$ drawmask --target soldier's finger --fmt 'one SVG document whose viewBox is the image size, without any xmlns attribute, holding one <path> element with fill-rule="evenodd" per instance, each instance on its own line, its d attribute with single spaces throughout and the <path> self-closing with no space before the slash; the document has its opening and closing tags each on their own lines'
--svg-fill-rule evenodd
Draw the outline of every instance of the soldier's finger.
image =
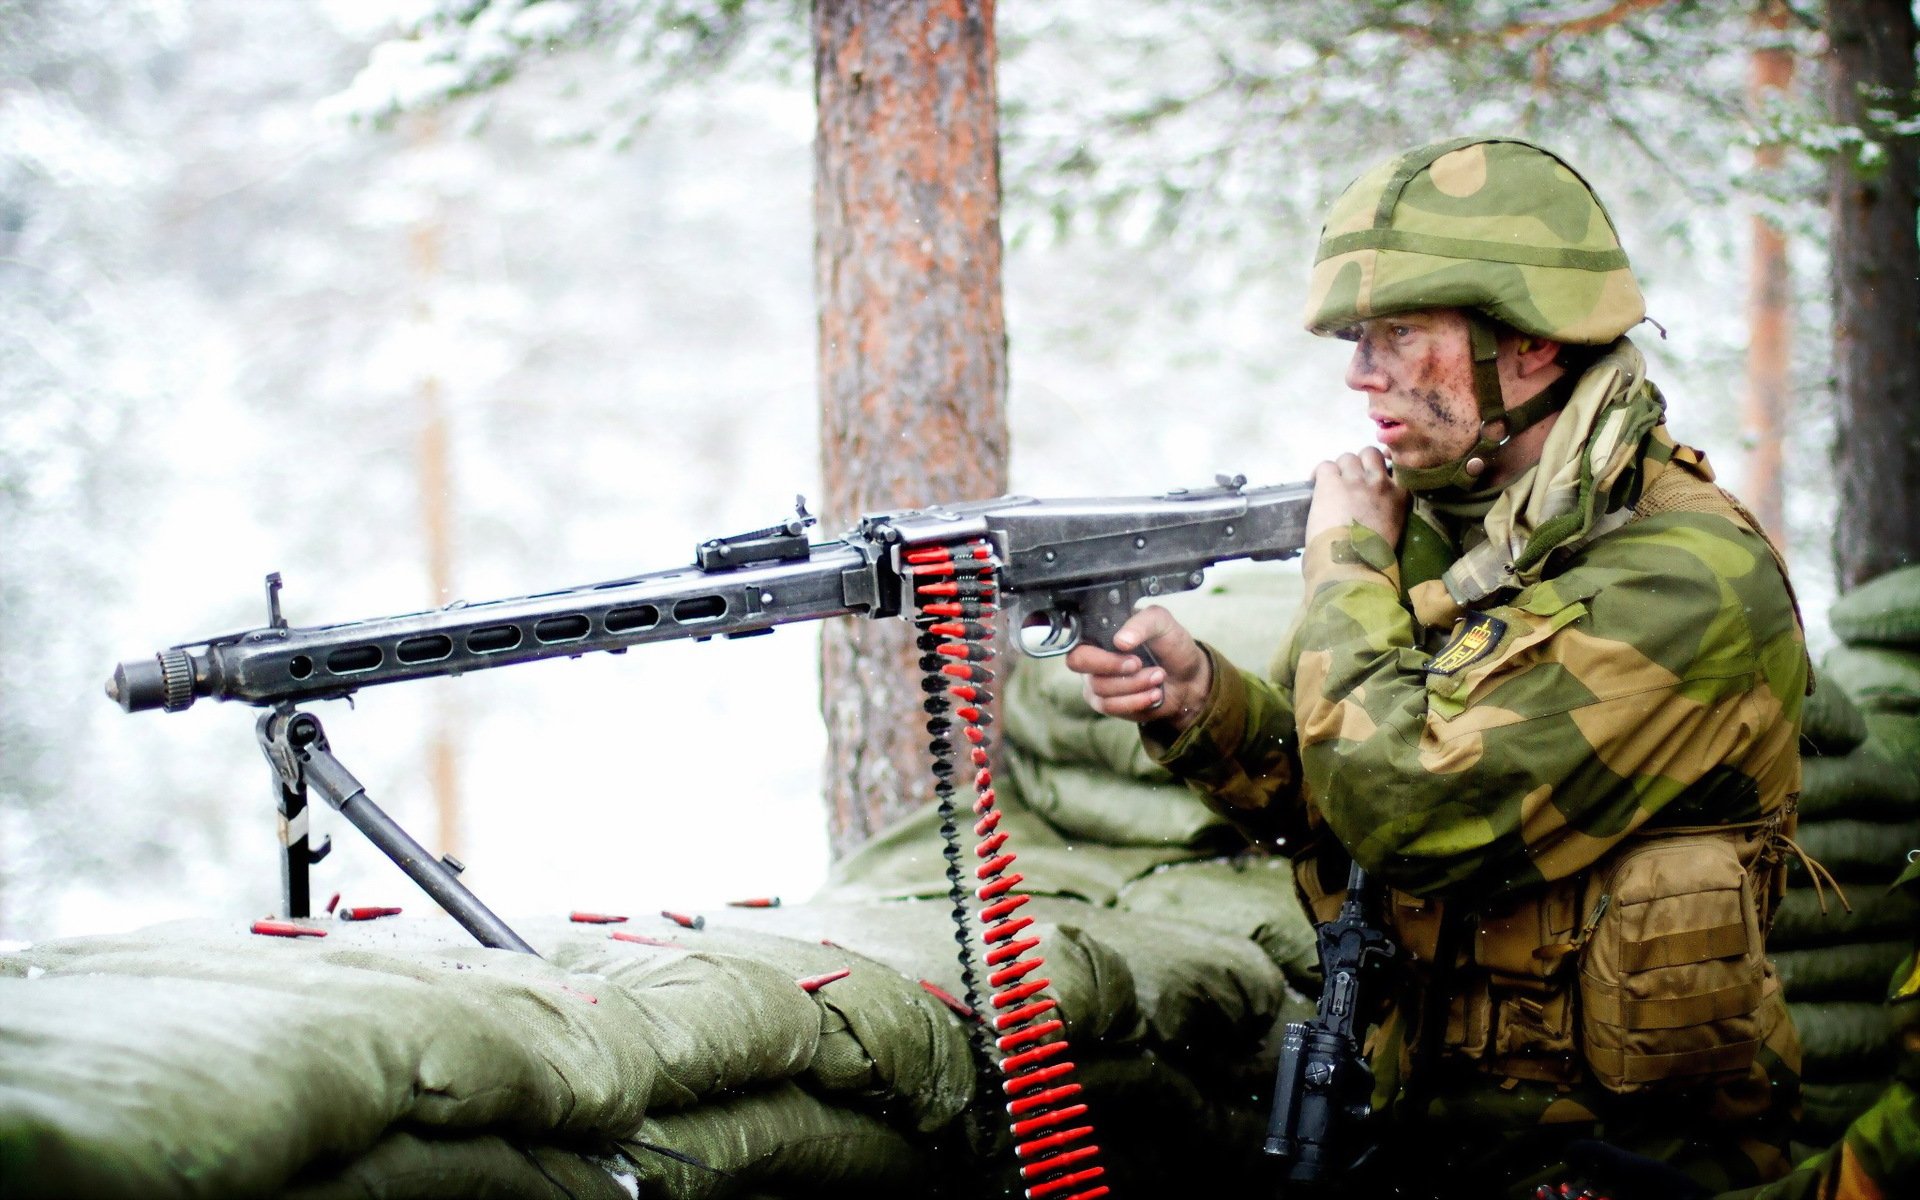
<svg viewBox="0 0 1920 1200">
<path fill-rule="evenodd" d="M 1127 696 L 1112 698 L 1101 698 L 1093 706 L 1104 715 L 1138 721 L 1148 720 L 1157 716 L 1162 702 L 1162 691 L 1156 688 Z"/>
<path fill-rule="evenodd" d="M 1117 699 L 1157 690 L 1165 681 L 1165 671 L 1159 667 L 1127 674 L 1110 676 L 1090 675 L 1085 678 L 1085 688 L 1103 699 Z"/>
<path fill-rule="evenodd" d="M 1135 613 L 1116 633 L 1114 640 L 1115 648 L 1122 651 L 1136 650 L 1144 646 L 1163 662 L 1169 650 L 1178 658 L 1192 640 L 1191 635 L 1169 611 L 1159 605 L 1150 605 Z"/>
<path fill-rule="evenodd" d="M 1093 676 L 1127 675 L 1139 670 L 1140 660 L 1134 655 L 1112 651 L 1083 641 L 1065 656 L 1064 661 L 1069 669 L 1082 675 Z"/>
</svg>

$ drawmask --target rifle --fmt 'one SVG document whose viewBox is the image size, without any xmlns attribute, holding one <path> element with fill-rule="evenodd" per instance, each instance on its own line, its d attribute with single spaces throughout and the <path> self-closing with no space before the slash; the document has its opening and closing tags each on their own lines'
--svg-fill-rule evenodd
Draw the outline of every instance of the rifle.
<svg viewBox="0 0 1920 1200">
<path fill-rule="evenodd" d="M 283 891 L 288 917 L 308 915 L 307 869 L 331 848 L 308 846 L 305 796 L 311 784 L 484 944 L 533 952 L 456 880 L 461 864 L 432 856 L 379 810 L 332 753 L 317 718 L 294 707 L 306 701 L 347 697 L 362 688 L 665 641 L 763 635 L 784 624 L 838 616 L 913 617 L 914 558 L 932 548 L 979 541 L 990 548 L 999 603 L 1010 610 L 1022 650 L 1039 658 L 1064 653 L 1085 639 L 1105 646 L 1141 599 L 1198 588 L 1208 566 L 1227 560 L 1289 558 L 1302 548 L 1311 484 L 1246 487 L 1244 476 L 1219 476 L 1213 486 L 1142 497 L 1048 500 L 1018 496 L 868 515 L 838 540 L 810 542 L 804 500 L 782 524 L 700 543 L 691 566 L 525 596 L 333 625 L 294 628 L 281 616 L 279 575 L 267 576 L 267 626 L 178 645 L 117 666 L 105 690 L 126 711 L 182 711 L 203 698 L 265 706 L 256 731 L 280 787 Z M 970 599 L 961 594 L 953 605 L 963 617 Z"/>
<path fill-rule="evenodd" d="M 1313 1020 L 1290 1023 L 1284 1031 L 1265 1152 L 1281 1160 L 1292 1182 L 1312 1184 L 1356 1164 L 1361 1144 L 1356 1132 L 1371 1113 L 1372 1073 L 1363 1058 L 1361 1041 L 1370 1013 L 1377 1005 L 1376 980 L 1398 955 L 1398 948 L 1381 924 L 1379 887 L 1357 863 L 1350 866 L 1346 897 L 1336 918 L 1317 927 L 1317 940 L 1324 984 Z"/>
</svg>

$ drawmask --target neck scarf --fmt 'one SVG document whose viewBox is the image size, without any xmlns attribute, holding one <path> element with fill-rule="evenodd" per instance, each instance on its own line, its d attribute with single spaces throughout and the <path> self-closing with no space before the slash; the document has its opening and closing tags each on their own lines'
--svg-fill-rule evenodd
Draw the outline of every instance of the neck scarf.
<svg viewBox="0 0 1920 1200">
<path fill-rule="evenodd" d="M 1438 578 L 1414 585 L 1410 593 L 1421 621 L 1431 627 L 1448 628 L 1468 607 L 1499 593 L 1523 588 L 1540 580 L 1554 552 L 1573 550 L 1625 523 L 1632 513 L 1626 497 L 1631 492 L 1646 436 L 1664 420 L 1664 402 L 1657 388 L 1645 379 L 1645 361 L 1636 347 L 1623 336 L 1581 376 L 1565 409 L 1547 436 L 1538 463 L 1499 491 L 1440 498 L 1415 498 L 1415 515 L 1467 547 Z"/>
</svg>

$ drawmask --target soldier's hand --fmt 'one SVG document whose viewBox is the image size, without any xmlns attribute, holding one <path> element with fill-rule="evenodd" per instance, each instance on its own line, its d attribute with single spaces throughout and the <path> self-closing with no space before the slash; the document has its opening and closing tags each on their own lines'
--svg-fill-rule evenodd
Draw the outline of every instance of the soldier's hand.
<svg viewBox="0 0 1920 1200">
<path fill-rule="evenodd" d="M 1349 453 L 1319 464 L 1313 474 L 1314 491 L 1305 532 L 1307 542 L 1323 531 L 1344 527 L 1354 520 L 1384 537 L 1390 546 L 1397 546 L 1405 523 L 1409 494 L 1393 482 L 1385 459 L 1378 449 L 1369 447 L 1356 454 Z"/>
<path fill-rule="evenodd" d="M 1211 687 L 1211 660 L 1188 631 L 1163 607 L 1149 606 L 1134 614 L 1114 635 L 1115 651 L 1084 643 L 1065 655 L 1066 666 L 1083 676 L 1083 692 L 1089 705 L 1099 712 L 1138 723 L 1165 721 L 1177 732 L 1186 729 L 1197 718 Z M 1133 652 L 1143 646 L 1153 656 L 1151 664 Z"/>
</svg>

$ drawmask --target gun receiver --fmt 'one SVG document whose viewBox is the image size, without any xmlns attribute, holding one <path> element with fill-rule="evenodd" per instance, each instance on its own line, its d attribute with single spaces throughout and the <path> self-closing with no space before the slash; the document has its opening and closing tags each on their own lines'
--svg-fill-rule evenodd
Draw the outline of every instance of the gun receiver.
<svg viewBox="0 0 1920 1200">
<path fill-rule="evenodd" d="M 1045 501 L 1021 496 L 865 516 L 838 541 L 809 542 L 804 504 L 782 525 L 701 543 L 691 566 L 549 592 L 335 625 L 293 628 L 280 616 L 278 576 L 270 576 L 268 626 L 176 646 L 117 666 L 105 690 L 126 711 L 181 711 L 202 697 L 271 706 L 347 696 L 364 687 L 434 677 L 673 639 L 753 636 L 785 624 L 842 615 L 896 617 L 903 613 L 904 550 L 984 535 L 999 558 L 999 587 L 1029 655 L 1063 654 L 1084 639 L 1106 646 L 1140 599 L 1197 588 L 1207 567 L 1226 560 L 1288 558 L 1302 549 L 1311 485 L 1291 484 L 1248 489 L 1243 477 L 1219 477 L 1214 486 L 1145 497 Z"/>
</svg>

